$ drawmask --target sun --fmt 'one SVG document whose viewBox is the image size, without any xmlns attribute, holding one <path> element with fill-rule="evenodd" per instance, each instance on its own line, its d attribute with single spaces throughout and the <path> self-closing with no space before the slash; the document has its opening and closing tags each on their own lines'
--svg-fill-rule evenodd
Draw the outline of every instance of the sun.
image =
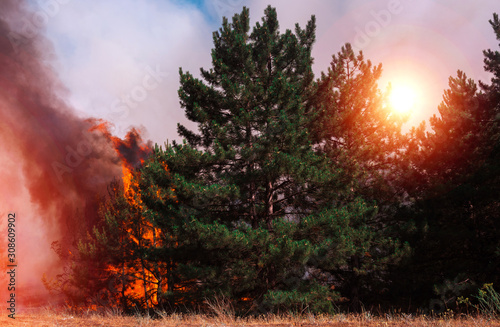
<svg viewBox="0 0 500 327">
<path fill-rule="evenodd" d="M 401 114 L 408 114 L 412 112 L 415 107 L 417 100 L 417 93 L 414 87 L 407 85 L 402 85 L 397 85 L 393 86 L 390 92 L 389 96 L 389 100 L 391 108 L 395 111 Z"/>
</svg>

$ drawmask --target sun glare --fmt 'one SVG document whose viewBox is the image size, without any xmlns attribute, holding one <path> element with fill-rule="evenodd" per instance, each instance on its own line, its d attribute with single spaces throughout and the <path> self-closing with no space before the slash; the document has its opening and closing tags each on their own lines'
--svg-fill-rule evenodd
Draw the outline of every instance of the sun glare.
<svg viewBox="0 0 500 327">
<path fill-rule="evenodd" d="M 393 110 L 402 114 L 406 114 L 411 113 L 415 106 L 417 100 L 417 96 L 416 92 L 414 88 L 407 85 L 395 85 L 391 90 L 389 97 L 390 104 Z"/>
</svg>

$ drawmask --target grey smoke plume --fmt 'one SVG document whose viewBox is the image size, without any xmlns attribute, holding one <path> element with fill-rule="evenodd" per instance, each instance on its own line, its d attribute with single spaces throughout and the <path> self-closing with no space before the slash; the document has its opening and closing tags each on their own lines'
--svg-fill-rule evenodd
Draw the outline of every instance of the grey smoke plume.
<svg viewBox="0 0 500 327">
<path fill-rule="evenodd" d="M 37 27 L 39 15 L 30 11 L 25 2 L 16 0 L 1 0 L 0 5 L 0 146 L 1 153 L 0 186 L 0 200 L 1 230 L 5 231 L 8 213 L 16 213 L 16 257 L 18 265 L 16 279 L 16 296 L 22 307 L 43 304 L 49 299 L 41 283 L 42 274 L 47 273 L 49 277 L 59 271 L 62 264 L 51 249 L 51 242 L 56 241 L 69 250 L 77 237 L 95 223 L 99 198 L 105 194 L 106 186 L 115 178 L 121 178 L 122 158 L 130 158 L 134 161 L 142 160 L 147 153 L 147 148 L 136 131 L 131 131 L 124 140 L 115 139 L 103 128 L 94 128 L 99 121 L 77 117 L 64 100 L 68 92 L 59 81 L 51 66 L 54 61 L 52 47 Z M 6 258 L 6 247 L 2 246 L 2 258 Z M 2 286 L 0 294 L 7 292 L 7 288 Z"/>
</svg>

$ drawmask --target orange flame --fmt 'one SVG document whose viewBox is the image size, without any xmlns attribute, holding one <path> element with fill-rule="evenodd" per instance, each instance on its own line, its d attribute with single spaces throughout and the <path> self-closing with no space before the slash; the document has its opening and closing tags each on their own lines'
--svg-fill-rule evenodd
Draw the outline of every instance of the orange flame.
<svg viewBox="0 0 500 327">
<path fill-rule="evenodd" d="M 162 274 L 157 264 L 152 264 L 141 259 L 138 259 L 133 263 L 134 269 L 129 268 L 125 270 L 128 275 L 134 276 L 134 279 L 124 294 L 138 298 L 145 297 L 147 307 L 158 305 L 158 293 L 164 289 L 162 282 L 158 277 Z M 141 215 L 139 219 L 139 225 L 135 231 L 131 228 L 128 229 L 128 238 L 140 248 L 155 248 L 161 246 L 161 230 L 153 225 Z M 125 164 L 122 166 L 123 172 L 123 179 L 124 195 L 131 207 L 136 209 L 140 215 L 143 211 L 144 207 L 139 190 L 137 178 L 134 178 L 132 170 Z"/>
<path fill-rule="evenodd" d="M 145 206 L 141 197 L 141 192 L 139 184 L 140 172 L 136 168 L 144 163 L 147 156 L 151 151 L 150 145 L 143 143 L 138 130 L 132 129 L 123 140 L 112 135 L 109 130 L 110 124 L 101 120 L 95 120 L 91 130 L 100 132 L 112 143 L 122 161 L 122 176 L 124 196 L 130 206 L 133 215 L 136 215 L 132 222 L 125 222 L 124 228 L 126 232 L 122 244 L 135 244 L 138 249 L 155 249 L 163 246 L 164 235 L 161 229 L 155 226 L 143 216 Z M 171 268 L 164 262 L 151 261 L 146 258 L 140 257 L 119 265 L 111 265 L 107 267 L 108 272 L 115 276 L 121 276 L 128 279 L 125 283 L 122 279 L 122 295 L 128 298 L 143 300 L 143 308 L 150 308 L 159 304 L 158 296 L 168 290 L 168 286 L 165 274 Z M 178 202 L 174 193 L 175 189 L 171 188 L 169 192 L 151 184 L 151 191 L 162 203 L 168 199 Z M 173 285 L 177 292 L 189 291 L 180 285 Z M 167 174 L 170 173 L 165 162 L 164 169 Z"/>
<path fill-rule="evenodd" d="M 98 131 L 110 141 L 124 164 L 129 167 L 136 167 L 144 163 L 145 158 L 151 153 L 151 149 L 150 142 L 144 143 L 139 131 L 133 128 L 127 133 L 124 140 L 111 134 L 110 129 L 112 125 L 108 122 L 101 119 L 88 119 L 93 125 L 89 131 Z"/>
</svg>

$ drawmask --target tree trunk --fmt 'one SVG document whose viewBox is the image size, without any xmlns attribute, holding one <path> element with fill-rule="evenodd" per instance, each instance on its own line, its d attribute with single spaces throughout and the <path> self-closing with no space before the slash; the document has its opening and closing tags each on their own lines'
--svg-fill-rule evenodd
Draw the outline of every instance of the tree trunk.
<svg viewBox="0 0 500 327">
<path fill-rule="evenodd" d="M 140 255 L 140 259 L 142 274 L 144 293 L 144 297 L 147 311 L 149 312 L 149 301 L 147 289 L 147 281 L 145 269 L 145 264 L 143 256 L 143 254 Z M 143 248 L 143 229 L 139 224 L 138 243 L 138 245 L 140 252 Z"/>
<path fill-rule="evenodd" d="M 258 226 L 257 214 L 256 209 L 256 184 L 254 179 L 252 178 L 250 185 L 250 206 L 249 211 L 251 224 L 253 229 L 256 229 Z M 247 125 L 246 130 L 247 146 L 251 148 L 253 147 L 251 126 Z M 253 174 L 255 168 L 254 165 L 255 165 L 251 157 L 247 169 L 247 171 L 250 176 Z"/>
<path fill-rule="evenodd" d="M 274 190 L 274 186 L 272 181 L 269 181 L 266 186 L 266 222 L 268 230 L 272 230 L 272 220 L 274 212 L 273 200 Z"/>
<path fill-rule="evenodd" d="M 359 275 L 356 271 L 360 268 L 360 259 L 358 255 L 355 255 L 351 256 L 351 264 L 353 272 L 353 274 L 350 285 L 351 301 L 350 306 L 352 311 L 355 312 L 360 312 L 361 310 L 361 303 L 359 294 L 360 282 Z"/>
<path fill-rule="evenodd" d="M 157 279 L 157 287 L 156 292 L 157 302 L 160 307 L 162 307 L 162 296 L 161 296 L 163 292 L 162 287 L 163 280 L 162 276 L 162 272 L 161 272 L 156 259 L 155 258 L 154 265 L 155 278 Z M 152 226 L 153 234 L 153 248 L 157 249 L 156 232 L 156 228 Z"/>
<path fill-rule="evenodd" d="M 143 282 L 144 294 L 145 302 L 147 311 L 149 312 L 149 301 L 147 289 L 147 280 L 145 270 L 145 265 L 144 260 L 141 255 L 141 265 L 143 278 Z"/>
</svg>

